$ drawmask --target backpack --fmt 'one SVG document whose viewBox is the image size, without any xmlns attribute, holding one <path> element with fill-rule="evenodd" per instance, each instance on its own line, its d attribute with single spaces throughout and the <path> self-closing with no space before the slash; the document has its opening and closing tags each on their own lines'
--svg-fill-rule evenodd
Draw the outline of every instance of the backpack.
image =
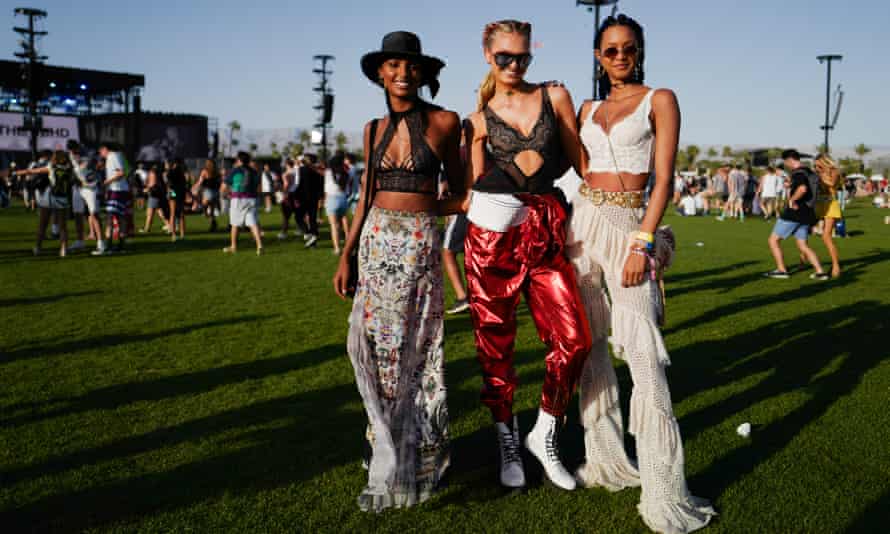
<svg viewBox="0 0 890 534">
<path fill-rule="evenodd" d="M 51 189 L 51 195 L 61 197 L 67 197 L 71 194 L 72 188 L 75 182 L 74 170 L 69 162 L 64 164 L 51 164 L 49 178 Z"/>
<path fill-rule="evenodd" d="M 819 175 L 809 168 L 807 167 L 801 167 L 796 172 L 801 172 L 805 174 L 805 177 L 810 189 L 811 194 L 809 199 L 804 203 L 807 207 L 815 209 L 815 206 L 819 189 L 820 179 Z"/>
</svg>

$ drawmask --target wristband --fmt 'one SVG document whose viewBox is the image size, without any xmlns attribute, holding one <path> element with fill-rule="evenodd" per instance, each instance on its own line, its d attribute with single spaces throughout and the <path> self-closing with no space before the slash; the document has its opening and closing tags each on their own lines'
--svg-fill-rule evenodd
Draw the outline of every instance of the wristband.
<svg viewBox="0 0 890 534">
<path fill-rule="evenodd" d="M 647 243 L 653 243 L 654 241 L 654 237 L 653 233 L 641 231 L 637 233 L 636 238 L 641 241 L 643 241 Z"/>
</svg>

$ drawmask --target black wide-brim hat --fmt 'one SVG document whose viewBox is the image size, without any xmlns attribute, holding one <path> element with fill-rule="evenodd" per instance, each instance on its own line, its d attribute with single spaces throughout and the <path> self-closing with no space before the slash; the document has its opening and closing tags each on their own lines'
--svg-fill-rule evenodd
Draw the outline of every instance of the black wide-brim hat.
<svg viewBox="0 0 890 534">
<path fill-rule="evenodd" d="M 418 63 L 423 73 L 423 84 L 429 86 L 432 97 L 435 97 L 439 89 L 438 74 L 445 65 L 443 61 L 435 57 L 429 56 L 423 54 L 420 40 L 418 36 L 410 32 L 404 31 L 396 31 L 388 34 L 383 37 L 381 49 L 364 55 L 361 60 L 361 67 L 363 72 L 373 83 L 382 86 L 379 78 L 378 69 L 385 60 L 390 58 L 409 59 Z"/>
</svg>

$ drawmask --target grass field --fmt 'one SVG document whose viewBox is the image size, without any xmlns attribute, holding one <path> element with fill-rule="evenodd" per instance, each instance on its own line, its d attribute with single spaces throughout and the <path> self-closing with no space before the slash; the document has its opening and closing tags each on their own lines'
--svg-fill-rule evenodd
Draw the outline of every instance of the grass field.
<svg viewBox="0 0 890 534">
<path fill-rule="evenodd" d="M 525 493 L 506 495 L 498 486 L 496 442 L 488 413 L 477 400 L 480 381 L 468 315 L 447 318 L 446 350 L 453 466 L 442 493 L 418 508 L 373 515 L 360 513 L 354 501 L 367 479 L 360 465 L 365 419 L 345 349 L 349 305 L 336 298 L 329 284 L 336 261 L 326 240 L 318 250 L 303 250 L 302 241 L 274 242 L 278 218 L 266 214 L 268 255 L 257 258 L 244 235 L 244 254 L 223 256 L 224 235 L 195 232 L 207 225 L 195 216 L 187 241 L 173 244 L 160 235 L 136 239 L 128 255 L 95 258 L 81 253 L 62 260 L 52 254 L 30 256 L 35 217 L 18 207 L 0 211 L 0 527 L 5 532 L 58 530 L 62 531 L 549 532 L 645 532 L 635 509 L 640 491 L 579 490 L 568 494 L 541 482 L 541 469 L 526 456 L 530 485 Z M 686 448 L 688 483 L 694 494 L 712 499 L 719 512 L 710 532 L 890 532 L 890 227 L 881 223 L 885 212 L 861 204 L 848 210 L 848 225 L 856 237 L 839 241 L 845 274 L 838 280 L 817 283 L 801 273 L 785 281 L 763 279 L 759 274 L 771 268 L 765 241 L 772 225 L 758 220 L 719 223 L 710 218 L 667 217 L 678 235 L 678 260 L 668 276 L 668 324 L 664 332 L 674 365 L 667 370 Z M 525 431 L 533 424 L 543 375 L 543 351 L 527 311 L 521 311 L 516 369 L 522 381 L 515 404 Z M 582 438 L 574 402 L 562 441 L 563 458 L 573 469 L 583 458 Z M 631 390 L 627 368 L 618 369 L 625 415 Z M 750 439 L 739 437 L 734 429 L 746 420 L 755 427 Z M 816 252 L 828 259 L 821 242 L 813 241 Z M 786 256 L 796 263 L 789 243 Z"/>
</svg>

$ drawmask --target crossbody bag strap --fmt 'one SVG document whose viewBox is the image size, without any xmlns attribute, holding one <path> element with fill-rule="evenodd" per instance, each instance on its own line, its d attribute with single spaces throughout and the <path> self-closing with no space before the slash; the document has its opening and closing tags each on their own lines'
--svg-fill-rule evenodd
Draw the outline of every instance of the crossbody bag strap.
<svg viewBox="0 0 890 534">
<path fill-rule="evenodd" d="M 375 171 L 374 152 L 378 123 L 378 119 L 373 119 L 371 123 L 369 134 L 369 153 L 366 159 L 367 169 L 366 178 L 366 182 L 364 186 L 364 206 L 361 222 L 359 228 L 362 228 L 369 212 L 375 188 Z"/>
<path fill-rule="evenodd" d="M 617 160 L 611 140 L 611 128 L 609 118 L 608 110 L 606 106 L 608 102 L 604 100 L 603 106 L 607 131 L 603 132 L 607 140 L 612 161 L 615 168 L 615 172 L 621 187 L 622 192 L 626 192 L 626 188 L 622 178 Z"/>
</svg>

